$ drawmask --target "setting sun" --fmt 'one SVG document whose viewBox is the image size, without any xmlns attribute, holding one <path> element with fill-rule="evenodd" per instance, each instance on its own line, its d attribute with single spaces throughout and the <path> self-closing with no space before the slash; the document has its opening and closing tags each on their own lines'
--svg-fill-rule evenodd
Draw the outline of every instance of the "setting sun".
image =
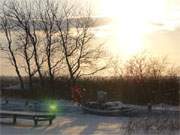
<svg viewBox="0 0 180 135">
<path fill-rule="evenodd" d="M 153 27 L 152 27 L 151 23 L 155 22 L 162 21 L 166 10 L 166 4 L 164 0 L 135 0 L 137 1 L 129 0 L 113 0 L 109 1 L 101 0 L 102 2 L 101 7 L 101 11 L 104 16 L 108 16 L 113 17 L 114 21 L 112 28 L 115 34 L 113 38 L 115 38 L 116 42 L 117 42 L 115 46 L 111 46 L 110 50 L 116 50 L 117 53 L 122 53 L 128 55 L 132 55 L 146 48 L 143 44 L 143 38 L 146 32 L 147 33 L 153 31 Z"/>
</svg>

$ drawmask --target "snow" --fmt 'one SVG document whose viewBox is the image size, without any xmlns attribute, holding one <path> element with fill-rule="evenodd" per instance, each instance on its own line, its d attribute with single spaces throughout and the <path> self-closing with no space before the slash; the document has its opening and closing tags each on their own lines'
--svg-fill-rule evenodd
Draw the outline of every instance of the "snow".
<svg viewBox="0 0 180 135">
<path fill-rule="evenodd" d="M 21 86 L 19 85 L 21 84 L 16 84 L 18 85 L 13 85 L 6 87 L 2 88 L 5 90 L 13 90 L 11 91 L 16 90 L 22 90 Z M 25 83 L 23 91 L 24 90 L 30 90 L 29 86 L 26 84 Z"/>
<path fill-rule="evenodd" d="M 158 134 L 167 135 L 171 134 L 175 135 L 179 135 L 180 131 L 179 117 L 173 117 L 168 120 L 167 121 L 167 117 L 162 116 L 158 116 L 158 118 L 150 117 L 132 117 L 134 118 L 121 116 L 115 117 L 111 117 L 94 115 L 83 113 L 80 107 L 76 104 L 72 102 L 63 100 L 58 100 L 58 108 L 59 110 L 57 114 L 57 118 L 53 122 L 53 123 L 50 127 L 47 122 L 39 122 L 37 127 L 32 126 L 35 124 L 31 120 L 27 120 L 17 119 L 17 124 L 12 126 L 12 119 L 0 119 L 0 134 L 5 135 L 128 135 L 132 134 L 139 135 L 143 134 L 147 135 Z M 20 106 L 24 106 L 23 100 L 12 99 L 12 103 L 21 104 Z M 173 110 L 179 110 L 179 107 L 171 106 L 167 106 L 168 109 Z M 161 109 L 164 108 L 160 105 L 156 105 L 157 109 Z M 44 104 L 40 100 L 38 104 Z M 31 105 L 34 101 L 30 101 Z M 122 103 L 119 104 L 123 105 Z"/>
</svg>

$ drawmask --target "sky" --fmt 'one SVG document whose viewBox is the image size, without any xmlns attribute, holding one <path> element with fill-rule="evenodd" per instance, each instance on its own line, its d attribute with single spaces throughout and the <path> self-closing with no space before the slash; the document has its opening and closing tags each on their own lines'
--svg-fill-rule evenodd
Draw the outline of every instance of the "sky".
<svg viewBox="0 0 180 135">
<path fill-rule="evenodd" d="M 94 10 L 94 16 L 99 17 L 109 17 L 113 20 L 111 23 L 104 26 L 101 26 L 95 29 L 95 33 L 97 37 L 106 42 L 105 44 L 110 54 L 117 56 L 123 59 L 127 59 L 131 56 L 143 51 L 146 51 L 150 53 L 154 56 L 167 56 L 169 61 L 174 65 L 180 66 L 180 0 L 78 0 L 78 4 L 79 3 L 89 6 Z M 5 67 L 8 65 L 3 63 Z M 1 4 L 3 0 L 0 0 Z M 6 70 L 5 74 L 8 72 Z"/>
<path fill-rule="evenodd" d="M 128 57 L 137 53 L 144 50 L 149 52 L 157 56 L 167 56 L 174 65 L 180 65 L 180 0 L 99 0 L 99 5 L 97 13 L 101 16 L 109 16 L 115 18 L 114 24 L 109 27 L 108 33 L 112 36 L 110 40 L 111 43 L 115 41 L 114 46 L 112 44 L 109 48 L 109 50 L 112 50 L 113 54 L 118 54 L 123 57 Z"/>
</svg>

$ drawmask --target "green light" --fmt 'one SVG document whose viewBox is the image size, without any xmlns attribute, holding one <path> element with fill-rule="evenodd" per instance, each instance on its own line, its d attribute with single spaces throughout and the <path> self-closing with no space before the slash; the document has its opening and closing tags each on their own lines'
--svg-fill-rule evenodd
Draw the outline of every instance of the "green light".
<svg viewBox="0 0 180 135">
<path fill-rule="evenodd" d="M 55 104 L 51 104 L 50 106 L 50 110 L 55 111 L 57 110 L 57 106 Z"/>
<path fill-rule="evenodd" d="M 49 112 L 57 112 L 58 110 L 57 103 L 54 101 L 50 101 L 48 104 Z"/>
</svg>

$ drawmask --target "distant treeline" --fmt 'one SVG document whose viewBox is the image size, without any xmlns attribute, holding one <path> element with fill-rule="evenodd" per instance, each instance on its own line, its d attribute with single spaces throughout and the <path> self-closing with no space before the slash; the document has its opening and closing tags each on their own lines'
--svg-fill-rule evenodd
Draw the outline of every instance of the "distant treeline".
<svg viewBox="0 0 180 135">
<path fill-rule="evenodd" d="M 107 92 L 108 94 L 108 101 L 121 101 L 125 103 L 138 104 L 145 104 L 149 103 L 156 104 L 163 103 L 177 105 L 180 103 L 179 99 L 180 93 L 179 79 L 178 77 L 166 76 L 167 77 L 155 78 L 144 78 L 140 80 L 136 78 L 120 77 L 107 78 L 103 77 L 95 77 L 82 79 L 77 81 L 78 85 L 86 89 L 85 97 L 86 101 L 92 101 L 96 100 L 96 97 L 97 91 L 102 90 Z M 55 91 L 51 91 L 49 87 L 50 87 L 50 83 L 48 79 L 46 79 L 46 86 L 43 90 L 37 87 L 36 89 L 32 90 L 4 90 L 0 90 L 2 91 L 1 96 L 6 97 L 14 97 L 36 99 L 56 98 L 57 99 L 71 99 L 71 93 L 68 87 L 67 82 L 67 78 L 63 78 L 55 80 L 54 87 L 55 87 Z M 5 78 L 1 78 L 1 86 L 4 86 L 10 84 L 14 84 L 18 83 L 16 78 L 7 78 L 3 77 Z M 37 81 L 37 77 L 34 81 L 35 82 Z"/>
</svg>

